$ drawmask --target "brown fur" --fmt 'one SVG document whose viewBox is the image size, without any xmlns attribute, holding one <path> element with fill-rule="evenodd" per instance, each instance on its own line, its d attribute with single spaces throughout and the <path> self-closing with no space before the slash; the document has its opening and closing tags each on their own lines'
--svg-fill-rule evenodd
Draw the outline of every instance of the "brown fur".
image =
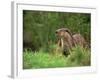
<svg viewBox="0 0 100 80">
<path fill-rule="evenodd" d="M 61 29 L 56 30 L 56 34 L 58 38 L 58 45 L 64 54 L 68 53 L 71 48 L 73 47 L 73 39 L 71 34 L 69 30 L 70 29 L 65 28 L 61 28 Z"/>
<path fill-rule="evenodd" d="M 75 45 L 78 45 L 82 47 L 86 47 L 86 42 L 84 38 L 81 34 L 74 34 L 73 36 L 73 40 Z"/>
<path fill-rule="evenodd" d="M 56 30 L 56 34 L 58 38 L 58 43 L 57 44 L 61 49 L 63 52 L 69 52 L 69 50 L 73 49 L 71 48 L 77 45 L 79 45 L 83 47 L 85 47 L 86 43 L 85 39 L 84 38 L 81 34 L 76 34 L 72 35 L 69 29 L 65 28 L 61 28 L 61 29 Z"/>
</svg>

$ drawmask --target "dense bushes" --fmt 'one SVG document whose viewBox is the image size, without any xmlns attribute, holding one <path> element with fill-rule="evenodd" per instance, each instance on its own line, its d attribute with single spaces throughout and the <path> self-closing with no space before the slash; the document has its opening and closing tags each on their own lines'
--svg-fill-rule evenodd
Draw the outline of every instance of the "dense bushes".
<svg viewBox="0 0 100 80">
<path fill-rule="evenodd" d="M 23 40 L 24 46 L 22 47 L 26 48 L 30 48 L 34 51 L 38 51 L 40 47 L 47 49 L 48 49 L 49 45 L 51 44 L 55 44 L 57 37 L 56 39 L 55 31 L 60 28 L 65 27 L 69 28 L 71 30 L 72 34 L 77 33 L 79 33 L 85 37 L 85 38 L 89 45 L 90 43 L 90 29 L 91 31 L 90 26 L 90 14 L 77 13 L 73 13 L 57 12 L 53 12 L 37 11 L 30 11 L 24 10 L 23 13 Z"/>
</svg>

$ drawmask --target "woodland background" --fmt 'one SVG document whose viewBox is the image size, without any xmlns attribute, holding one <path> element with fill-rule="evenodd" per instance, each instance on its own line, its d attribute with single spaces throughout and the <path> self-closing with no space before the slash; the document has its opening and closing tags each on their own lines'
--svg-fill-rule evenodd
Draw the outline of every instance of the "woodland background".
<svg viewBox="0 0 100 80">
<path fill-rule="evenodd" d="M 34 11 L 30 11 L 24 10 L 23 13 L 23 34 L 24 38 L 23 36 L 24 46 L 22 47 L 26 48 L 24 47 L 30 48 L 34 50 L 38 50 L 41 47 L 45 47 L 45 48 L 49 46 L 49 43 L 54 43 L 56 42 L 56 38 L 55 31 L 60 28 L 66 27 L 73 33 L 71 34 L 80 33 L 83 37 L 84 35 L 84 37 L 88 43 L 89 45 L 91 40 L 90 38 L 91 34 L 90 36 L 91 30 L 91 22 L 90 24 L 91 19 L 90 14 L 80 13 L 73 13 L 57 12 L 52 12 Z"/>
</svg>

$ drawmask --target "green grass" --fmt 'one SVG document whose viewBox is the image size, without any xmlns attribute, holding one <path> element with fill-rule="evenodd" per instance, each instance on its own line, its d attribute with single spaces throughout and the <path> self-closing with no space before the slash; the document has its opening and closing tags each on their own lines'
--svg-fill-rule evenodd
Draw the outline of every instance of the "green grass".
<svg viewBox="0 0 100 80">
<path fill-rule="evenodd" d="M 68 56 L 66 61 L 68 66 L 89 66 L 91 63 L 91 57 L 90 50 L 88 49 L 83 48 L 79 46 L 77 46 L 73 48 L 71 52 L 70 50 L 70 55 Z"/>
<path fill-rule="evenodd" d="M 67 57 L 66 57 L 62 55 L 57 54 L 59 55 L 57 55 L 44 52 L 40 50 L 41 51 L 36 52 L 28 51 L 26 50 L 23 54 L 23 69 L 27 69 L 38 68 L 49 68 L 64 67 L 68 67 L 83 66 L 89 66 L 90 64 L 90 51 L 86 49 L 82 48 L 78 46 L 74 48 L 73 48 L 71 52 L 70 50 L 70 55 Z"/>
</svg>

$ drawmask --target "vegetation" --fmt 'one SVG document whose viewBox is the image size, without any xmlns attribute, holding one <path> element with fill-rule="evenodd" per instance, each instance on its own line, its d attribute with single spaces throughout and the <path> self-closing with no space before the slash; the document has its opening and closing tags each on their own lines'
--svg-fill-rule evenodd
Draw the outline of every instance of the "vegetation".
<svg viewBox="0 0 100 80">
<path fill-rule="evenodd" d="M 77 13 L 55 12 L 39 11 L 23 10 L 23 67 L 24 69 L 39 68 L 43 68 L 60 67 L 65 67 L 82 66 L 86 66 L 90 65 L 90 58 L 91 54 L 90 53 L 90 49 L 81 48 L 80 46 L 74 47 L 71 52 L 70 50 L 70 55 L 68 57 L 64 57 L 66 56 L 60 54 L 60 51 L 56 51 L 56 44 L 57 38 L 55 34 L 55 31 L 60 28 L 67 28 L 71 30 L 72 34 L 79 33 L 86 39 L 88 45 L 90 45 L 91 37 L 90 39 L 91 33 L 90 35 L 91 31 L 91 17 L 90 17 L 91 15 L 87 13 Z"/>
<path fill-rule="evenodd" d="M 37 52 L 34 52 L 34 53 L 31 51 L 27 51 L 27 49 L 24 53 L 23 58 L 24 61 L 23 66 L 24 69 L 39 68 L 48 68 L 63 67 L 68 67 L 83 66 L 89 66 L 90 64 L 90 51 L 79 46 L 76 47 L 72 49 L 74 50 L 71 51 L 69 56 L 67 57 L 66 57 L 62 55 L 57 54 L 59 55 L 57 55 L 45 53 L 41 51 Z"/>
</svg>

